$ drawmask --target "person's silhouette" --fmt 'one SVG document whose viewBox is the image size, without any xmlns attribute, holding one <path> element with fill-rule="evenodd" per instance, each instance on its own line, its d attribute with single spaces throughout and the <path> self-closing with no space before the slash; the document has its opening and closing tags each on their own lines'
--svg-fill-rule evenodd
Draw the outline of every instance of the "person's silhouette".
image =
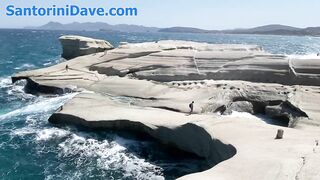
<svg viewBox="0 0 320 180">
<path fill-rule="evenodd" d="M 190 110 L 189 114 L 192 114 L 193 113 L 194 105 L 194 101 L 192 101 L 189 105 Z"/>
</svg>

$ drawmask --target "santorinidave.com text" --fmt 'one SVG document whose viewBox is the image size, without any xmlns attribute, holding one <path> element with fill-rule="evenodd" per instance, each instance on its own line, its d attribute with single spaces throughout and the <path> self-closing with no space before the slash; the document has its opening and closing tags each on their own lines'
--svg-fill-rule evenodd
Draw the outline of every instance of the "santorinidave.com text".
<svg viewBox="0 0 320 180">
<path fill-rule="evenodd" d="M 7 5 L 5 10 L 7 16 L 137 16 L 138 14 L 138 9 L 135 7 L 83 7 L 76 5 L 70 5 L 60 6 L 53 5 L 49 7 L 39 7 L 34 5 L 29 7 L 18 7 L 14 5 Z"/>
</svg>

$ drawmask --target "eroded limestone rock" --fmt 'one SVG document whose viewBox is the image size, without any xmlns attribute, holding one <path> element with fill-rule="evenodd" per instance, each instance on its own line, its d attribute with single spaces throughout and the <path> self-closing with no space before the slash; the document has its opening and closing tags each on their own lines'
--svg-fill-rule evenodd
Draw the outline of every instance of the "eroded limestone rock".
<svg viewBox="0 0 320 180">
<path fill-rule="evenodd" d="M 254 111 L 254 107 L 252 103 L 247 101 L 238 101 L 236 102 L 231 103 L 231 104 L 226 110 L 223 114 L 232 114 L 233 111 L 242 112 L 246 112 L 252 114 L 256 113 Z"/>
<path fill-rule="evenodd" d="M 71 86 L 76 86 L 76 90 L 86 89 L 93 93 L 82 93 L 68 103 L 58 112 L 52 115 L 49 120 L 53 123 L 79 125 L 92 128 L 106 128 L 139 131 L 143 131 L 162 142 L 193 153 L 210 161 L 212 165 L 220 163 L 207 171 L 185 176 L 181 179 L 239 179 L 301 179 L 319 179 L 319 162 L 320 156 L 314 142 L 319 138 L 320 114 L 320 87 L 304 85 L 319 85 L 318 61 L 297 61 L 281 56 L 269 54 L 261 50 L 258 46 L 236 45 L 212 45 L 204 43 L 199 43 L 179 41 L 161 41 L 157 43 L 123 44 L 118 48 L 104 53 L 94 54 L 78 57 L 67 62 L 43 69 L 19 73 L 12 77 L 13 81 L 28 79 L 31 89 L 45 93 L 55 93 L 64 92 L 65 88 Z M 248 112 L 255 114 L 265 114 L 275 118 L 284 117 L 298 120 L 297 126 L 300 130 L 284 127 L 286 138 L 280 141 L 275 141 L 274 136 L 279 126 L 270 125 L 255 116 L 240 115 L 222 116 L 214 112 L 225 112 L 234 110 Z M 191 101 L 195 101 L 194 114 L 188 115 L 188 105 Z M 70 68 L 68 71 L 64 70 L 67 63 Z"/>
<path fill-rule="evenodd" d="M 80 56 L 87 55 L 113 49 L 113 46 L 107 41 L 103 40 L 95 39 L 79 36 L 63 36 L 59 38 L 63 50 L 62 57 L 66 59 L 71 59 Z"/>
</svg>

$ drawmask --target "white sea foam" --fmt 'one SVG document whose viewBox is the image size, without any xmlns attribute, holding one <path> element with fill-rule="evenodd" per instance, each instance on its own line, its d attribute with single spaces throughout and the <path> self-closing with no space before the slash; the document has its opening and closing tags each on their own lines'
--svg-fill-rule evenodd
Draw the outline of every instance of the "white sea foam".
<svg viewBox="0 0 320 180">
<path fill-rule="evenodd" d="M 44 128 L 43 124 L 47 124 L 47 122 L 42 120 L 48 118 L 43 118 L 38 115 L 28 115 L 26 119 L 26 125 L 25 127 L 16 129 L 11 132 L 11 135 L 23 137 L 27 135 L 35 135 L 35 140 L 38 141 L 47 141 L 60 139 L 66 137 L 72 133 L 69 130 L 61 129 L 54 127 L 52 127 Z M 43 115 L 43 117 L 48 117 L 44 115 Z"/>
<path fill-rule="evenodd" d="M 12 85 L 11 88 L 6 92 L 10 95 L 11 95 L 19 93 L 24 93 L 24 86 L 20 85 Z"/>
<path fill-rule="evenodd" d="M 74 160 L 75 166 L 81 167 L 82 165 L 89 166 L 94 166 L 99 169 L 104 170 L 122 171 L 124 178 L 135 179 L 157 179 L 162 180 L 165 178 L 161 175 L 162 168 L 145 161 L 144 159 L 140 158 L 129 152 L 128 153 L 126 147 L 136 145 L 138 141 L 125 139 L 118 136 L 116 136 L 114 140 L 97 140 L 93 134 L 81 133 L 79 132 L 75 133 L 70 130 L 51 127 L 43 129 L 41 125 L 38 125 L 34 122 L 35 118 L 34 114 L 27 117 L 28 126 L 13 131 L 13 135 L 20 136 L 24 136 L 32 134 L 35 134 L 35 140 L 41 142 L 55 140 L 61 140 L 58 146 L 59 154 L 60 157 L 69 157 L 74 156 L 77 158 Z M 82 170 L 71 174 L 67 174 L 67 176 L 73 179 L 79 179 L 87 174 L 86 170 Z M 97 159 L 95 164 L 88 164 L 91 158 Z M 55 177 L 47 176 L 46 179 L 50 179 Z M 89 167 L 88 171 L 90 171 Z"/>
<path fill-rule="evenodd" d="M 23 99 L 30 99 L 36 97 L 33 95 L 25 93 L 24 88 L 26 84 L 26 81 L 24 80 L 20 80 L 22 81 L 19 81 L 9 87 L 6 92 L 7 92 L 8 95 L 11 95 L 18 98 Z"/>
<path fill-rule="evenodd" d="M 12 83 L 10 77 L 1 77 L 0 80 L 0 88 L 7 88 L 12 86 Z"/>
<path fill-rule="evenodd" d="M 38 120 L 37 116 L 40 117 L 37 115 L 28 115 L 26 118 L 26 124 L 29 126 L 36 126 L 38 125 L 37 121 L 38 123 L 37 118 Z"/>
<path fill-rule="evenodd" d="M 17 129 L 12 132 L 11 135 L 18 136 L 22 136 L 22 137 L 26 135 L 33 134 L 35 134 L 38 130 L 36 128 L 30 127 L 22 127 L 24 128 Z"/>
<path fill-rule="evenodd" d="M 58 139 L 68 136 L 70 133 L 71 132 L 63 129 L 53 128 L 46 128 L 48 129 L 44 129 L 38 132 L 36 138 L 37 141 L 48 141 L 54 139 Z"/>
<path fill-rule="evenodd" d="M 60 57 L 55 57 L 47 59 L 47 62 L 42 64 L 45 66 L 49 66 L 60 63 L 61 61 Z"/>
<path fill-rule="evenodd" d="M 51 62 L 46 62 L 48 63 L 43 63 L 44 66 L 48 66 L 54 64 Z"/>
<path fill-rule="evenodd" d="M 23 64 L 23 65 L 13 68 L 17 70 L 21 70 L 24 69 L 22 70 L 34 68 L 35 66 L 35 65 L 27 63 Z"/>
<path fill-rule="evenodd" d="M 35 102 L 28 105 L 19 109 L 14 110 L 10 112 L 0 116 L 0 120 L 7 119 L 5 118 L 10 118 L 16 116 L 32 114 L 44 113 L 52 111 L 58 108 L 63 105 L 66 101 L 72 98 L 77 94 L 74 93 L 72 94 L 68 94 L 63 96 L 59 96 L 54 98 L 49 98 L 39 97 Z"/>
<path fill-rule="evenodd" d="M 26 94 L 24 91 L 24 88 L 26 84 L 26 81 L 24 80 L 19 81 L 13 84 L 12 85 L 11 78 L 9 77 L 4 77 L 0 78 L 0 88 L 5 90 L 8 95 L 14 95 L 14 97 L 17 97 L 22 99 L 26 99 L 33 98 L 34 96 L 30 94 Z"/>
<path fill-rule="evenodd" d="M 139 158 L 133 154 L 126 152 L 126 147 L 119 144 L 117 141 L 127 141 L 118 137 L 116 141 L 100 140 L 100 141 L 82 134 L 72 134 L 68 139 L 61 143 L 59 145 L 61 151 L 59 155 L 62 157 L 78 156 L 77 166 L 81 166 L 83 162 L 81 159 L 93 158 L 97 158 L 97 167 L 106 170 L 120 170 L 124 172 L 124 177 L 138 179 L 163 179 L 165 178 L 158 174 L 161 174 L 161 168 L 155 165 L 151 164 L 147 162 L 143 159 Z"/>
<path fill-rule="evenodd" d="M 36 120 L 35 115 L 28 115 L 26 118 L 26 126 L 24 126 L 24 127 L 12 130 L 12 132 L 10 134 L 13 136 L 18 136 L 22 137 L 26 135 L 33 134 L 37 133 L 39 130 L 37 126 L 36 125 Z"/>
</svg>

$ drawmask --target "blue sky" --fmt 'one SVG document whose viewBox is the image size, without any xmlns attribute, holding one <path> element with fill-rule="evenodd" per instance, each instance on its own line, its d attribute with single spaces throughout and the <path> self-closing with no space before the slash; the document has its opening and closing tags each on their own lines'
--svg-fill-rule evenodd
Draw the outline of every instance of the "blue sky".
<svg viewBox="0 0 320 180">
<path fill-rule="evenodd" d="M 208 29 L 224 29 L 252 27 L 269 24 L 282 24 L 300 27 L 315 26 L 320 26 L 320 0 L 1 0 L 0 5 L 0 28 L 17 28 L 27 26 L 36 26 L 44 24 L 50 21 L 55 21 L 63 23 L 76 22 L 106 22 L 112 24 L 120 24 L 122 23 L 161 27 L 184 26 Z M 34 5 L 47 7 L 52 5 L 63 6 L 67 4 L 73 4 L 81 6 L 94 7 L 137 7 L 139 11 L 138 17 L 7 17 L 5 14 L 5 7 L 10 4 L 22 7 L 26 7 Z"/>
</svg>

